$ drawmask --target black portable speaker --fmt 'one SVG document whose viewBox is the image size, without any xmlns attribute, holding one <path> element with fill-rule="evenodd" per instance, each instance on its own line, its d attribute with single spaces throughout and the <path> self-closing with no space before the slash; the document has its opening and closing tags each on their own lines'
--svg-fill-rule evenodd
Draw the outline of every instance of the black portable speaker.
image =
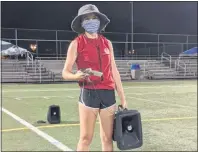
<svg viewBox="0 0 198 152">
<path fill-rule="evenodd" d="M 119 105 L 117 113 L 115 114 L 114 125 L 113 136 L 113 140 L 117 142 L 117 147 L 121 150 L 127 150 L 141 147 L 143 144 L 142 130 L 141 117 L 140 113 L 136 110 L 129 110 L 125 109 L 121 110 Z"/>
<path fill-rule="evenodd" d="M 50 106 L 49 107 L 47 117 L 48 122 L 51 124 L 57 124 L 61 122 L 61 118 L 60 114 L 61 116 L 60 111 L 60 107 L 57 105 L 52 105 Z"/>
</svg>

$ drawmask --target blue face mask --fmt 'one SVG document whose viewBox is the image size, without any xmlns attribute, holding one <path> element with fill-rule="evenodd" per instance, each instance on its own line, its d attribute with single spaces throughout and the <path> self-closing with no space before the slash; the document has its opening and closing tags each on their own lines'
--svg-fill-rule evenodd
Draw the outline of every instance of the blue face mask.
<svg viewBox="0 0 198 152">
<path fill-rule="evenodd" d="M 100 26 L 100 20 L 96 19 L 91 19 L 87 20 L 84 20 L 82 23 L 82 27 L 84 28 L 86 32 L 93 34 L 93 33 L 97 33 Z"/>
</svg>

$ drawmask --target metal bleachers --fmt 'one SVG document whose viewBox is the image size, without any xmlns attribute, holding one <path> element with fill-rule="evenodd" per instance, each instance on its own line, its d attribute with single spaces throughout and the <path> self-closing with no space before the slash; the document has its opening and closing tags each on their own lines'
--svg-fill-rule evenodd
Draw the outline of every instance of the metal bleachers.
<svg viewBox="0 0 198 152">
<path fill-rule="evenodd" d="M 62 78 L 62 72 L 64 65 L 65 61 L 63 60 L 40 60 L 40 63 L 47 69 L 51 71 L 54 75 L 54 81 L 64 81 Z M 76 64 L 75 66 L 74 64 L 73 71 L 74 72 L 78 71 L 77 70 Z"/>
<path fill-rule="evenodd" d="M 2 61 L 1 72 L 2 82 L 26 82 L 27 76 L 28 75 L 21 63 L 16 60 L 2 60 L 1 63 Z"/>
<path fill-rule="evenodd" d="M 179 76 L 180 75 L 185 75 L 185 77 L 189 77 L 189 78 L 193 77 L 191 78 L 197 77 L 197 58 L 185 57 L 184 58 L 180 58 L 176 60 L 176 70 Z"/>
<path fill-rule="evenodd" d="M 131 64 L 139 64 L 141 69 L 141 74 L 140 79 L 162 79 L 193 78 L 197 78 L 197 59 L 193 59 L 189 58 L 181 59 L 175 58 L 177 59 L 172 60 L 173 65 L 171 67 L 165 63 L 159 60 L 116 60 L 116 64 L 122 80 L 131 80 L 131 74 L 130 70 Z M 27 65 L 27 61 L 7 60 L 2 60 L 2 65 L 1 69 L 2 75 L 2 82 L 44 82 L 65 81 L 62 77 L 62 70 L 64 66 L 64 60 L 33 60 L 35 61 Z M 76 65 L 73 66 L 73 72 L 77 71 Z"/>
</svg>

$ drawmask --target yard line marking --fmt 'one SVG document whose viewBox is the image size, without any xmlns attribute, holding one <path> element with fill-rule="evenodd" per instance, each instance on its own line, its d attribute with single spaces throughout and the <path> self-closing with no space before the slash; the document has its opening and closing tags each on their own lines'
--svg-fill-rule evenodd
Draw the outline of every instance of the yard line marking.
<svg viewBox="0 0 198 152">
<path fill-rule="evenodd" d="M 21 127 L 22 128 L 18 128 L 4 129 L 0 131 L 2 132 L 7 132 L 18 131 L 25 130 L 29 130 L 29 128 Z"/>
<path fill-rule="evenodd" d="M 178 92 L 174 91 L 175 92 L 148 92 L 144 93 L 146 92 L 142 93 L 138 92 L 139 93 L 125 93 L 125 95 L 131 95 L 132 94 L 137 95 L 135 94 L 140 95 L 146 95 L 149 94 L 147 95 L 152 94 L 165 94 L 166 96 L 166 93 L 170 94 L 174 94 L 174 93 L 178 94 L 189 93 L 198 93 L 194 91 Z"/>
<path fill-rule="evenodd" d="M 48 89 L 44 88 L 46 89 L 28 89 L 30 90 L 26 89 L 16 89 L 18 90 L 14 89 L 13 90 L 11 89 L 6 89 L 8 90 L 2 89 L 3 94 L 4 93 L 13 92 L 47 92 L 51 91 L 55 92 L 60 91 L 80 91 L 80 89 L 78 88 L 72 88 L 74 89 L 68 88 L 58 88 Z M 197 85 L 176 85 L 178 86 L 170 85 L 163 85 L 159 86 L 152 86 L 144 87 L 146 86 L 142 87 L 132 86 L 128 87 L 124 87 L 124 89 L 136 89 L 136 88 L 142 89 L 146 88 L 144 89 L 151 88 L 160 88 L 169 87 L 173 88 L 184 87 L 182 88 L 187 87 L 197 87 Z"/>
<path fill-rule="evenodd" d="M 176 117 L 170 118 L 172 117 L 168 118 L 155 118 L 147 119 L 143 119 L 142 122 L 152 122 L 163 121 L 178 120 L 186 120 L 197 119 L 197 117 L 195 116 L 191 116 L 193 117 Z M 36 127 L 39 128 L 52 128 L 63 127 L 67 127 L 78 126 L 81 124 L 78 123 L 74 124 L 63 124 L 49 125 Z M 22 128 L 18 128 L 6 129 L 0 130 L 3 132 L 9 132 L 16 131 L 29 130 L 29 128 L 24 127 Z M 95 122 L 98 124 L 99 124 L 99 122 Z"/>
<path fill-rule="evenodd" d="M 75 89 L 67 88 L 69 89 L 65 88 L 63 89 L 59 88 L 56 88 L 50 89 L 44 88 L 46 89 L 28 89 L 30 90 L 26 89 L 23 89 L 11 90 L 12 89 L 8 90 L 3 90 L 2 88 L 2 92 L 6 92 L 4 93 L 9 92 L 48 92 L 53 91 L 54 92 L 61 91 L 59 92 L 64 91 L 80 91 L 80 89 L 78 88 L 73 88 Z"/>
<path fill-rule="evenodd" d="M 62 124 L 50 125 L 35 127 L 38 128 L 50 128 L 63 127 L 79 126 L 81 124 L 76 123 L 78 124 Z M 6 129 L 2 130 L 2 132 L 18 131 L 23 130 L 29 130 L 29 128 L 23 127 L 22 128 L 18 128 Z"/>
<path fill-rule="evenodd" d="M 73 98 L 75 97 L 71 96 L 67 96 L 66 97 L 74 99 Z"/>
<path fill-rule="evenodd" d="M 51 98 L 72 98 L 70 99 L 78 98 L 78 96 L 28 96 L 26 97 L 22 96 L 24 97 L 6 96 L 1 96 L 4 98 L 13 98 L 17 100 L 16 98 L 20 99 L 18 100 L 23 99 L 38 98 L 46 98 L 44 99 Z M 167 92 L 145 92 L 147 93 L 143 92 L 145 93 L 136 92 L 138 93 L 134 92 L 132 93 L 125 93 L 125 95 L 142 95 L 157 94 L 165 94 L 165 96 Z M 198 92 L 191 91 L 181 92 L 177 91 L 177 92 L 175 91 L 173 92 L 168 92 L 168 94 L 172 94 L 174 93 L 178 94 L 187 93 L 196 93 Z M 117 93 L 115 96 L 118 97 Z"/>
<path fill-rule="evenodd" d="M 21 100 L 21 98 L 15 98 L 15 100 Z"/>
<path fill-rule="evenodd" d="M 17 121 L 24 125 L 28 128 L 30 129 L 37 134 L 45 139 L 58 148 L 63 151 L 74 151 L 72 150 L 65 145 L 60 142 L 52 137 L 46 133 L 40 130 L 34 126 L 22 119 L 9 111 L 2 107 L 2 111 Z"/>
<path fill-rule="evenodd" d="M 168 87 L 172 88 L 185 87 L 189 87 L 187 88 L 192 87 L 197 87 L 197 85 L 187 85 L 189 86 L 185 85 L 160 85 L 158 86 L 152 86 L 144 87 L 146 86 L 140 87 L 142 86 L 136 87 L 131 87 L 133 86 L 128 87 L 124 87 L 124 89 L 130 89 L 134 88 L 137 89 L 135 88 L 140 89 L 144 89 L 145 87 L 145 89 L 149 88 L 147 89 L 152 88 L 161 88 Z"/>
<path fill-rule="evenodd" d="M 160 118 L 148 119 L 142 120 L 145 122 L 159 121 L 173 120 L 184 120 L 197 119 L 197 117 L 180 117 L 176 118 Z"/>
<path fill-rule="evenodd" d="M 38 98 L 50 99 L 51 98 L 77 98 L 73 96 L 28 96 L 26 97 L 18 97 L 16 98 L 25 99 Z M 3 96 L 3 98 L 14 98 L 14 99 L 17 97 L 7 96 Z"/>
<path fill-rule="evenodd" d="M 134 99 L 147 101 L 152 102 L 164 104 L 169 105 L 177 106 L 185 108 L 191 108 L 196 109 L 196 107 L 189 106 L 185 105 L 182 105 L 174 103 L 169 103 L 161 101 L 151 100 L 145 99 L 143 98 L 131 97 L 131 96 L 127 98 L 133 98 Z"/>
</svg>

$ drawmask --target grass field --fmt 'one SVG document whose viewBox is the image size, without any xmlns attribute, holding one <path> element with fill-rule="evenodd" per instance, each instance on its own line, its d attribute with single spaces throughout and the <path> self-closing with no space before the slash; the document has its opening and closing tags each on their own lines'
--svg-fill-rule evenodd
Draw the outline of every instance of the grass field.
<svg viewBox="0 0 198 152">
<path fill-rule="evenodd" d="M 143 146 L 133 151 L 197 151 L 197 81 L 174 81 L 140 82 L 123 82 L 125 92 L 128 103 L 129 109 L 136 109 L 141 113 L 143 129 Z M 26 85 L 20 84 L 4 84 L 2 87 L 2 107 L 12 113 L 16 115 L 52 137 L 71 149 L 75 150 L 78 141 L 79 133 L 78 105 L 79 89 L 77 84 L 30 84 Z M 2 151 L 60 151 L 60 149 L 20 123 L 3 111 L 2 114 Z M 48 107 L 53 104 L 59 105 L 61 109 L 61 124 L 56 125 L 44 124 L 37 124 L 37 120 L 46 120 Z M 90 150 L 95 150 L 100 151 L 101 147 L 99 135 L 99 126 L 97 122 L 95 128 L 95 132 L 93 141 Z M 115 150 L 118 150 L 115 143 L 114 144 Z M 119 100 L 117 96 L 117 104 L 119 104 Z"/>
</svg>

